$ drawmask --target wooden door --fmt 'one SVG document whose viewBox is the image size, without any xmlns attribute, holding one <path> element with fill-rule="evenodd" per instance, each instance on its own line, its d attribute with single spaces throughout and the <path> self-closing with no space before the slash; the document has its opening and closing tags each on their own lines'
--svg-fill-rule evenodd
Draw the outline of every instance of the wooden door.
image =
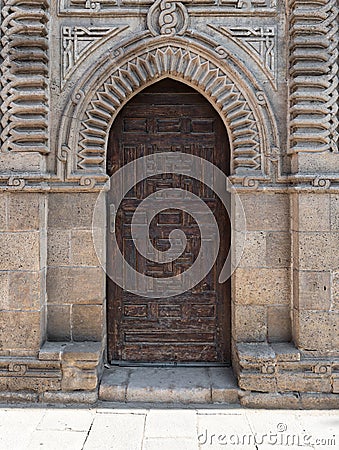
<svg viewBox="0 0 339 450">
<path fill-rule="evenodd" d="M 134 187 L 123 200 L 117 214 L 116 227 L 117 241 L 125 259 L 133 266 L 147 275 L 155 277 L 167 277 L 181 273 L 191 266 L 199 251 L 200 245 L 198 224 L 187 213 L 174 209 L 167 210 L 155 216 L 150 227 L 150 238 L 156 248 L 168 250 L 168 233 L 178 228 L 186 232 L 187 244 L 184 253 L 173 263 L 157 264 L 144 258 L 136 251 L 131 238 L 130 224 L 133 213 L 142 200 L 155 191 L 165 188 L 181 188 L 192 192 L 202 198 L 213 212 L 218 222 L 221 244 L 217 260 L 211 272 L 195 287 L 186 293 L 172 297 L 157 299 L 137 296 L 120 288 L 107 277 L 108 327 L 108 351 L 110 360 L 145 362 L 217 362 L 226 363 L 230 361 L 230 281 L 220 285 L 217 280 L 228 252 L 230 241 L 230 224 L 229 219 L 220 201 L 210 189 L 195 179 L 175 174 L 166 174 L 148 178 Z M 127 163 L 137 158 L 157 152 L 185 152 L 201 157 L 215 164 L 227 175 L 229 166 L 229 145 L 225 128 L 218 114 L 204 97 L 191 88 L 174 80 L 166 79 L 155 84 L 135 96 L 122 110 L 115 121 L 110 134 L 108 149 L 107 171 L 110 175 Z M 107 263 L 115 265 L 112 259 L 111 236 L 108 231 Z"/>
</svg>

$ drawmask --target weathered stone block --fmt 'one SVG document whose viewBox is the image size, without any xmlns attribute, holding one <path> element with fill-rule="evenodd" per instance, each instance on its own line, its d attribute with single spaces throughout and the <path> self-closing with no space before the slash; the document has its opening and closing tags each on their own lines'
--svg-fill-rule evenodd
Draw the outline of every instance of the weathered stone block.
<svg viewBox="0 0 339 450">
<path fill-rule="evenodd" d="M 13 193 L 8 196 L 7 210 L 8 212 L 8 230 L 15 231 L 39 230 L 44 224 L 42 218 L 44 214 L 45 204 L 45 199 L 41 194 L 29 193 Z"/>
<path fill-rule="evenodd" d="M 71 339 L 71 305 L 60 305 L 48 304 L 47 311 L 47 333 L 48 339 L 52 340 L 61 341 L 66 341 Z"/>
<path fill-rule="evenodd" d="M 296 295 L 295 306 L 302 309 L 325 311 L 329 311 L 331 304 L 331 275 L 329 271 L 323 272 L 308 271 L 308 272 L 301 271 L 296 274 L 296 282 L 298 285 L 298 295 Z"/>
<path fill-rule="evenodd" d="M 74 364 L 69 365 L 63 362 L 62 367 L 62 378 L 61 387 L 63 391 L 69 391 L 88 390 L 90 391 L 96 389 L 98 384 L 98 379 L 97 372 L 94 368 L 93 370 L 83 369 L 80 363 L 80 367 L 78 367 Z"/>
<path fill-rule="evenodd" d="M 257 269 L 253 268 L 251 269 L 237 268 L 233 277 L 235 285 L 235 293 L 234 302 L 244 305 L 248 304 L 269 305 L 287 305 L 290 301 L 290 271 L 287 269 L 269 269 L 263 268 Z"/>
<path fill-rule="evenodd" d="M 335 231 L 339 231 L 339 195 L 331 195 L 330 198 L 330 218 L 331 230 Z"/>
<path fill-rule="evenodd" d="M 101 341 L 103 334 L 104 327 L 103 312 L 103 307 L 98 305 L 72 305 L 72 336 L 75 341 Z"/>
<path fill-rule="evenodd" d="M 246 235 L 246 241 L 245 239 L 242 255 L 240 252 L 239 243 L 237 250 L 237 256 L 240 260 L 238 267 L 247 268 L 245 267 L 254 268 L 266 267 L 266 232 L 247 232 Z"/>
<path fill-rule="evenodd" d="M 73 230 L 71 236 L 71 265 L 88 266 L 99 266 L 100 262 L 97 255 L 94 247 L 93 236 L 92 231 L 77 230 Z"/>
<path fill-rule="evenodd" d="M 61 268 L 49 268 L 47 274 L 47 288 L 49 303 L 78 304 L 102 304 L 105 294 L 105 284 L 106 280 L 105 273 L 101 268 L 84 267 L 76 268 L 71 267 L 69 268 L 59 267 Z"/>
<path fill-rule="evenodd" d="M 335 311 L 339 311 L 339 271 L 334 271 L 332 275 L 332 285 L 331 283 L 332 289 L 332 294 L 331 301 L 332 299 L 331 306 L 331 310 Z"/>
<path fill-rule="evenodd" d="M 25 312 L 17 311 L 12 312 L 6 311 L 2 311 L 0 315 L 0 348 L 13 350 L 18 349 L 25 349 L 37 352 L 40 346 L 40 312 L 33 312 L 29 311 Z"/>
<path fill-rule="evenodd" d="M 297 392 L 312 392 L 312 390 L 316 392 L 320 392 L 329 393 L 332 389 L 330 379 L 329 377 L 324 377 L 312 376 L 308 377 L 300 371 L 295 373 L 287 372 L 277 373 L 277 390 L 280 392 L 296 391 Z"/>
<path fill-rule="evenodd" d="M 290 307 L 282 306 L 268 306 L 268 342 L 289 342 L 292 337 L 291 322 L 291 318 Z"/>
<path fill-rule="evenodd" d="M 297 231 L 312 231 L 317 232 L 330 230 L 330 198 L 329 194 L 318 195 L 313 193 L 311 194 L 298 194 L 298 213 L 299 221 Z"/>
<path fill-rule="evenodd" d="M 290 216 L 289 215 L 289 197 L 284 194 L 251 194 L 245 193 L 247 194 L 241 194 L 240 198 L 244 208 L 246 217 L 246 224 L 247 230 L 266 230 L 279 231 L 277 230 L 285 231 L 289 229 Z"/>
<path fill-rule="evenodd" d="M 25 270 L 36 271 L 40 269 L 40 233 L 36 232 L 17 232 L 13 233 L 0 233 L 0 246 L 1 250 L 0 255 L 0 266 L 2 270 Z"/>
<path fill-rule="evenodd" d="M 275 376 L 273 375 L 258 374 L 244 373 L 239 376 L 238 379 L 239 387 L 244 390 L 254 391 L 261 392 L 277 392 L 277 384 Z"/>
<path fill-rule="evenodd" d="M 297 345 L 300 349 L 307 350 L 314 350 L 324 351 L 332 349 L 333 339 L 333 330 L 331 321 L 331 317 L 328 313 L 315 311 L 300 310 L 295 312 L 296 316 L 295 319 L 298 323 L 297 338 Z"/>
<path fill-rule="evenodd" d="M 94 206 L 98 196 L 98 193 L 88 193 L 84 194 L 78 193 L 53 193 L 49 195 L 48 224 L 50 228 L 68 229 L 77 228 L 91 229 L 92 225 L 92 218 Z"/>
<path fill-rule="evenodd" d="M 291 239 L 289 233 L 279 232 L 268 232 L 266 236 L 266 263 L 267 267 L 274 268 L 286 268 L 290 267 L 291 261 Z"/>
<path fill-rule="evenodd" d="M 322 271 L 327 271 L 333 269 L 334 256 L 334 250 L 337 252 L 339 242 L 335 238 L 335 234 L 327 232 L 321 232 L 317 233 L 299 233 L 299 266 L 301 270 Z"/>
<path fill-rule="evenodd" d="M 258 342 L 266 340 L 267 330 L 267 311 L 265 307 L 259 306 L 250 306 L 236 305 L 233 309 L 233 336 L 236 341 L 245 342 Z"/>
<path fill-rule="evenodd" d="M 47 240 L 47 244 L 48 248 L 47 253 L 47 260 L 48 266 L 57 266 L 61 265 L 64 266 L 70 264 L 70 241 L 71 231 L 67 230 L 52 229 L 48 231 Z"/>
<path fill-rule="evenodd" d="M 12 271 L 8 273 L 9 281 L 9 291 L 7 299 L 7 308 L 11 310 L 33 310 L 38 311 L 41 307 L 41 297 L 43 293 L 43 289 L 42 289 L 44 273 L 40 272 Z"/>
<path fill-rule="evenodd" d="M 0 193 L 0 232 L 3 231 L 8 231 L 7 226 L 7 194 L 5 193 Z"/>
</svg>

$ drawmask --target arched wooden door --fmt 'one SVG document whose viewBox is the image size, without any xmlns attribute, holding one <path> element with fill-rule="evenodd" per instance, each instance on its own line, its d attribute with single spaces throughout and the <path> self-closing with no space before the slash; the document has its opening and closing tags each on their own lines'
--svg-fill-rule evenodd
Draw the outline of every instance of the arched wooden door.
<svg viewBox="0 0 339 450">
<path fill-rule="evenodd" d="M 165 188 L 179 188 L 189 190 L 204 200 L 215 215 L 220 231 L 221 245 L 217 260 L 212 270 L 196 287 L 181 295 L 158 299 L 137 296 L 120 288 L 107 277 L 108 327 L 108 355 L 110 361 L 201 363 L 215 362 L 228 363 L 230 359 L 230 280 L 223 284 L 218 284 L 218 276 L 227 255 L 230 243 L 230 221 L 220 201 L 210 189 L 194 179 L 174 174 L 166 174 L 151 177 L 140 183 L 126 195 L 118 211 L 116 223 L 117 240 L 124 257 L 130 264 L 149 276 L 168 277 L 186 270 L 194 261 L 200 249 L 198 224 L 186 213 L 175 209 L 162 212 L 153 219 L 150 229 L 150 237 L 155 247 L 167 250 L 168 235 L 174 229 L 182 229 L 188 238 L 185 252 L 172 264 L 156 264 L 144 258 L 136 251 L 131 238 L 130 224 L 133 213 L 142 200 L 155 191 Z M 157 152 L 179 151 L 193 154 L 216 164 L 227 176 L 229 169 L 229 144 L 225 128 L 218 114 L 203 96 L 185 84 L 169 79 L 165 79 L 144 90 L 133 98 L 122 110 L 115 121 L 110 134 L 107 161 L 107 171 L 110 175 L 127 163 L 142 156 Z M 108 226 L 107 260 L 113 267 L 111 237 Z"/>
</svg>

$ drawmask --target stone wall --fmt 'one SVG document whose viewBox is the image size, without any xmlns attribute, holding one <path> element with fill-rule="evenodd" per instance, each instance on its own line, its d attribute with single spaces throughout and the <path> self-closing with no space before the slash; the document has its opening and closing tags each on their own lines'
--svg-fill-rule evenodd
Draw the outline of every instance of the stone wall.
<svg viewBox="0 0 339 450">
<path fill-rule="evenodd" d="M 138 92 L 162 78 L 171 77 L 193 87 L 213 104 L 225 124 L 231 145 L 231 178 L 244 207 L 247 234 L 244 251 L 240 259 L 240 212 L 235 210 L 232 220 L 234 239 L 232 251 L 240 260 L 232 279 L 232 366 L 245 395 L 252 391 L 270 395 L 261 401 L 267 404 L 281 392 L 291 405 L 300 392 L 337 402 L 339 391 L 339 169 L 338 140 L 338 6 L 336 0 L 223 0 L 168 2 L 143 0 L 95 1 L 2 0 L 1 45 L 0 266 L 0 398 L 45 401 L 95 401 L 106 355 L 105 254 L 105 204 L 103 192 L 107 181 L 105 161 L 109 130 L 122 107 Z M 170 6 L 171 27 L 162 20 L 162 11 Z M 256 398 L 247 396 L 244 404 L 256 404 Z"/>
</svg>

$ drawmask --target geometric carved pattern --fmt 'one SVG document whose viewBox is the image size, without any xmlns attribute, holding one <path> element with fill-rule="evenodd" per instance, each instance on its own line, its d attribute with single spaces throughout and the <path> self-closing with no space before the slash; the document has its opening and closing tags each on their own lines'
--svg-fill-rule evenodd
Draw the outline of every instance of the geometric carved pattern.
<svg viewBox="0 0 339 450">
<path fill-rule="evenodd" d="M 182 79 L 194 86 L 200 87 L 225 120 L 227 127 L 230 141 L 233 145 L 232 158 L 233 169 L 242 169 L 239 171 L 252 171 L 261 169 L 262 143 L 259 136 L 258 120 L 248 102 L 235 83 L 221 69 L 192 50 L 163 44 L 154 50 L 147 50 L 141 55 L 134 57 L 113 72 L 101 85 L 88 105 L 85 116 L 82 120 L 81 139 L 78 150 L 78 168 L 92 171 L 100 165 L 104 165 L 106 141 L 112 119 L 123 104 L 139 89 L 162 76 L 171 75 L 178 79 Z"/>
<path fill-rule="evenodd" d="M 62 27 L 63 68 L 63 78 L 67 79 L 70 73 L 85 57 L 91 54 L 97 43 L 101 46 L 103 42 L 111 37 L 116 35 L 128 27 L 87 27 L 89 28 L 81 27 L 74 27 L 66 26 L 68 27 Z"/>
<path fill-rule="evenodd" d="M 133 8 L 136 11 L 143 7 L 149 7 L 156 2 L 152 0 L 59 0 L 60 4 L 59 9 L 60 13 L 65 13 L 74 15 L 78 14 L 105 13 L 109 11 L 116 11 L 123 8 L 129 8 L 130 12 Z M 236 11 L 240 13 L 256 12 L 262 10 L 268 10 L 272 11 L 277 5 L 277 0 L 205 0 L 187 0 L 182 3 L 185 3 L 189 6 L 207 6 L 208 9 L 212 6 L 216 6 L 226 11 Z M 171 4 L 180 2 L 167 2 L 163 1 L 163 3 Z"/>
<path fill-rule="evenodd" d="M 2 87 L 1 96 L 3 102 L 1 108 L 3 115 L 1 122 L 2 128 L 1 138 L 3 150 L 21 151 L 25 152 L 33 151 L 43 153 L 48 153 L 48 97 L 46 80 L 48 76 L 48 38 L 47 34 L 48 12 L 48 0 L 42 0 L 29 1 L 25 0 L 6 0 L 3 2 L 1 31 L 3 36 L 1 40 L 3 62 L 1 68 L 1 83 Z"/>
<path fill-rule="evenodd" d="M 336 0 L 319 0 L 308 2 L 301 0 L 290 0 L 289 4 L 291 12 L 290 19 L 290 75 L 291 79 L 290 88 L 290 126 L 291 134 L 290 149 L 291 153 L 309 152 L 338 151 L 338 121 L 337 116 L 338 108 L 337 104 L 338 98 L 338 66 L 337 62 L 338 56 L 338 8 Z"/>
<path fill-rule="evenodd" d="M 276 78 L 276 57 L 275 53 L 276 49 L 276 30 L 274 26 L 258 27 L 235 27 L 229 28 L 224 26 L 216 27 L 209 25 L 209 26 L 240 45 L 252 57 L 256 60 L 259 65 L 265 72 L 269 79 L 274 82 Z"/>
</svg>

